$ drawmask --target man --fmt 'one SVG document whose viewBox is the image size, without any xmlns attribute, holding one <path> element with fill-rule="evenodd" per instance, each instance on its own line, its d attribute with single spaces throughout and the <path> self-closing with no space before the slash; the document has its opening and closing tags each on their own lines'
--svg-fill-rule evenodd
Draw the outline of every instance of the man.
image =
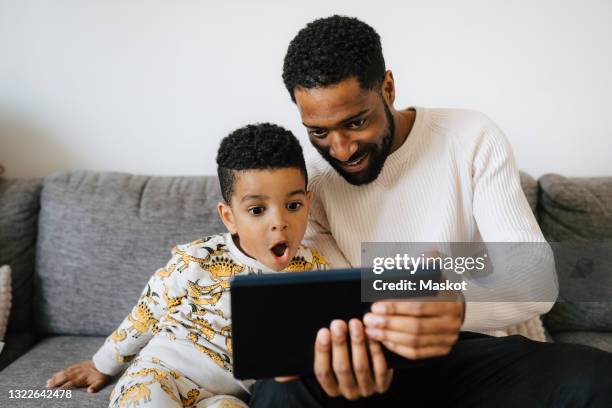
<svg viewBox="0 0 612 408">
<path fill-rule="evenodd" d="M 545 242 L 520 186 L 518 172 L 509 145 L 498 127 L 481 113 L 457 110 L 412 108 L 395 110 L 395 85 L 392 72 L 385 67 L 379 36 L 370 26 L 354 18 L 335 16 L 310 22 L 291 42 L 284 60 L 283 79 L 311 140 L 321 156 L 310 162 L 310 188 L 314 195 L 311 210 L 311 225 L 307 235 L 333 266 L 361 264 L 361 244 L 365 242 Z M 514 289 L 529 287 L 536 302 L 465 302 L 462 296 L 449 302 L 381 301 L 361 320 L 337 321 L 319 331 L 315 345 L 314 378 L 262 380 L 256 384 L 251 406 L 397 406 L 402 403 L 412 406 L 542 406 L 612 406 L 612 355 L 588 347 L 539 343 L 517 336 L 498 338 L 466 331 L 493 333 L 549 311 L 556 296 L 555 275 L 548 270 L 496 270 L 489 282 L 498 290 L 512 278 L 523 283 Z M 393 371 L 388 368 L 379 344 L 414 362 L 413 368 Z"/>
</svg>

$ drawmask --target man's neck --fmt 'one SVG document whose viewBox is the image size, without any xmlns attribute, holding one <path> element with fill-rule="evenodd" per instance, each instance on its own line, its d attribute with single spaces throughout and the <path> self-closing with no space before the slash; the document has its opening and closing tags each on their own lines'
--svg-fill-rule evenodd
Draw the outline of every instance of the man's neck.
<svg viewBox="0 0 612 408">
<path fill-rule="evenodd" d="M 391 148 L 390 153 L 394 152 L 402 146 L 405 141 L 408 137 L 413 127 L 415 121 L 416 115 L 416 110 L 413 108 L 408 108 L 410 109 L 395 111 L 393 117 L 394 122 L 395 126 L 395 133 L 393 138 L 393 142 Z"/>
</svg>

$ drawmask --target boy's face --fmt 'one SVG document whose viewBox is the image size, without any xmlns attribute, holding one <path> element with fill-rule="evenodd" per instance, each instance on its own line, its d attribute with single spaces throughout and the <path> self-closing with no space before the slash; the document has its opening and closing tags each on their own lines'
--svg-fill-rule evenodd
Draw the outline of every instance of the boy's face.
<svg viewBox="0 0 612 408">
<path fill-rule="evenodd" d="M 218 212 L 223 222 L 232 235 L 237 235 L 237 244 L 244 253 L 276 271 L 284 269 L 295 254 L 303 238 L 307 224 L 311 193 L 306 191 L 304 176 L 298 168 L 281 168 L 283 169 L 235 171 L 235 179 L 230 205 L 222 202 L 218 204 Z"/>
</svg>

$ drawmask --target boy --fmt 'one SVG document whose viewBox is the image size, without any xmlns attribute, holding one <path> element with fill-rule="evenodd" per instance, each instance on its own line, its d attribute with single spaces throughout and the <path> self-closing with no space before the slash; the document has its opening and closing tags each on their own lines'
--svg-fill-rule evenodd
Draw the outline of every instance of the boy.
<svg viewBox="0 0 612 408">
<path fill-rule="evenodd" d="M 232 373 L 231 318 L 230 314 L 229 279 L 237 274 L 323 269 L 327 264 L 316 252 L 300 245 L 306 228 L 311 195 L 307 190 L 307 173 L 300 144 L 290 131 L 271 124 L 257 124 L 238 129 L 222 140 L 217 156 L 218 174 L 224 201 L 218 204 L 218 213 L 229 232 L 194 241 L 174 248 L 171 260 L 151 277 L 132 311 L 90 360 L 78 363 L 55 374 L 46 382 L 49 387 L 87 387 L 88 392 L 96 392 L 109 382 L 110 378 L 131 363 L 114 388 L 109 406 L 118 407 L 142 404 L 149 407 L 244 407 L 252 382 L 235 380 Z"/>
</svg>

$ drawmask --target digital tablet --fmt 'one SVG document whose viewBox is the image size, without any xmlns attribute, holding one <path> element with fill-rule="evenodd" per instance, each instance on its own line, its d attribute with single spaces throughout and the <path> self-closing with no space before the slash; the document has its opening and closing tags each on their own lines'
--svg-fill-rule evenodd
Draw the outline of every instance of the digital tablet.
<svg viewBox="0 0 612 408">
<path fill-rule="evenodd" d="M 348 322 L 352 318 L 362 318 L 370 309 L 371 302 L 362 302 L 362 276 L 360 268 L 346 270 L 314 271 L 235 276 L 231 282 L 231 306 L 234 376 L 239 379 L 269 378 L 279 376 L 313 374 L 314 344 L 318 329 L 328 327 L 332 320 L 341 319 Z M 392 367 L 401 367 L 412 362 L 386 350 L 388 364 Z M 440 270 L 425 270 L 418 274 L 419 279 L 440 280 Z M 437 294 L 432 290 L 416 290 L 409 296 L 429 296 Z"/>
</svg>

